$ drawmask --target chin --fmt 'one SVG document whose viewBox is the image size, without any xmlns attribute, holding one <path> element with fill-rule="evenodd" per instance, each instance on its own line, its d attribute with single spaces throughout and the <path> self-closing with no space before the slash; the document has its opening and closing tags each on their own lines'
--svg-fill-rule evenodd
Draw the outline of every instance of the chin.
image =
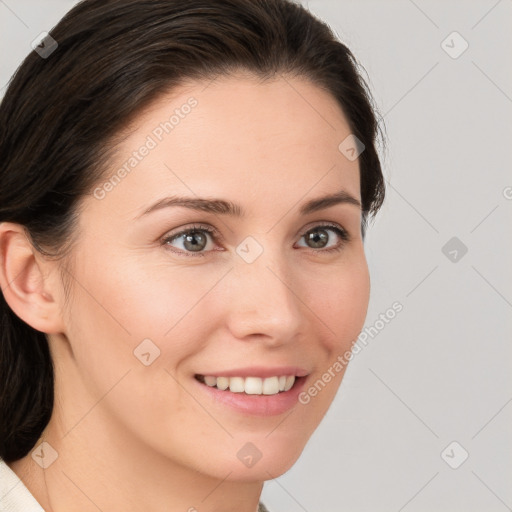
<svg viewBox="0 0 512 512">
<path fill-rule="evenodd" d="M 273 433 L 266 439 L 241 442 L 236 441 L 235 458 L 225 453 L 221 456 L 222 461 L 216 466 L 216 473 L 223 473 L 219 477 L 223 478 L 229 473 L 229 481 L 264 481 L 276 478 L 284 474 L 296 463 L 304 449 L 307 439 L 293 439 L 293 436 L 286 436 L 286 432 L 282 432 L 271 440 Z"/>
<path fill-rule="evenodd" d="M 227 471 L 221 478 L 225 477 L 228 472 L 232 471 L 227 480 L 235 482 L 261 482 L 280 477 L 293 467 L 293 466 L 298 459 L 300 454 L 294 457 L 287 457 L 273 456 L 264 461 L 262 459 L 251 467 L 244 467 L 241 465 Z"/>
</svg>

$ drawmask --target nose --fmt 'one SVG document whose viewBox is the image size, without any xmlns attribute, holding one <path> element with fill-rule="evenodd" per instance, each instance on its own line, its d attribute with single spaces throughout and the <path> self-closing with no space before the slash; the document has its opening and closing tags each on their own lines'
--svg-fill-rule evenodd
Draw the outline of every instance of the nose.
<svg viewBox="0 0 512 512">
<path fill-rule="evenodd" d="M 231 334 L 238 339 L 258 340 L 269 345 L 277 346 L 292 342 L 296 339 L 300 332 L 305 318 L 298 285 L 286 263 L 267 258 L 264 253 L 255 262 L 247 263 L 241 259 L 237 261 L 230 277 L 228 301 L 230 305 L 227 315 L 227 321 Z"/>
</svg>

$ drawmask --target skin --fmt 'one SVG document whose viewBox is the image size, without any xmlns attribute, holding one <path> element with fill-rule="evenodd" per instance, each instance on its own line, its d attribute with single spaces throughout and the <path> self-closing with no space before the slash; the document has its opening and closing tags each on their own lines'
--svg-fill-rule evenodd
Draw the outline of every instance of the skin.
<svg viewBox="0 0 512 512">
<path fill-rule="evenodd" d="M 294 464 L 333 400 L 342 378 L 342 371 L 306 405 L 297 403 L 291 413 L 265 417 L 244 414 L 212 401 L 197 386 L 193 374 L 252 365 L 296 365 L 309 370 L 308 385 L 313 383 L 353 344 L 363 326 L 369 301 L 370 281 L 360 229 L 361 209 L 353 204 L 337 204 L 309 215 L 299 215 L 300 204 L 342 189 L 360 201 L 359 162 L 346 159 L 337 146 L 351 133 L 346 118 L 332 95 L 303 79 L 280 76 L 266 83 L 240 73 L 208 83 L 191 82 L 158 99 L 131 124 L 106 177 L 119 168 L 163 120 L 193 96 L 199 103 L 103 200 L 90 195 L 82 199 L 77 242 L 63 263 L 44 258 L 29 244 L 20 225 L 0 223 L 1 284 L 10 307 L 28 324 L 47 333 L 56 370 L 54 414 L 40 441 L 45 440 L 58 452 L 58 459 L 44 471 L 28 456 L 10 465 L 46 510 L 168 511 L 255 512 L 264 481 L 280 476 Z M 170 194 L 229 199 L 247 210 L 244 219 L 181 208 L 165 208 L 133 220 L 154 203 Z M 208 242 L 202 256 L 188 256 L 182 239 L 166 245 L 161 239 L 198 223 L 218 229 L 222 242 L 205 232 Z M 328 253 L 306 241 L 305 232 L 328 221 L 347 230 L 351 239 L 345 242 L 333 231 L 327 230 L 329 248 L 340 244 L 341 250 Z M 147 337 L 160 349 L 160 356 L 145 367 L 132 351 Z M 249 265 L 235 250 L 250 235 L 263 247 L 263 253 Z M 249 469 L 235 455 L 249 441 L 263 453 L 261 460 Z M 69 301 L 64 293 L 63 278 L 69 278 Z"/>
</svg>

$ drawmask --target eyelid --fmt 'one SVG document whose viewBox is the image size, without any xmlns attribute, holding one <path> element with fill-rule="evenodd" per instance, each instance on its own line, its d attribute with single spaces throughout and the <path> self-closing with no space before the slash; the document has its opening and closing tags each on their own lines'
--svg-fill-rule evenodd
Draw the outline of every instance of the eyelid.
<svg viewBox="0 0 512 512">
<path fill-rule="evenodd" d="M 205 231 L 213 235 L 217 241 L 223 241 L 224 239 L 221 233 L 217 229 L 212 226 L 198 223 L 195 223 L 189 226 L 186 226 L 175 233 L 170 232 L 170 233 L 163 236 L 162 241 L 168 241 L 176 238 L 190 232 L 197 231 Z"/>
<path fill-rule="evenodd" d="M 305 227 L 303 233 L 302 231 L 302 236 L 312 230 L 316 228 L 325 227 L 329 227 L 337 229 L 344 233 L 348 240 L 350 236 L 349 232 L 340 224 L 330 221 L 315 221 L 315 222 Z"/>
</svg>

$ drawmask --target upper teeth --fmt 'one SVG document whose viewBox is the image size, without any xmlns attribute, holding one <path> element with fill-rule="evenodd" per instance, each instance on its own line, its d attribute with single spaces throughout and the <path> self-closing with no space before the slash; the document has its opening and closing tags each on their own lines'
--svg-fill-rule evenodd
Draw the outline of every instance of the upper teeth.
<svg viewBox="0 0 512 512">
<path fill-rule="evenodd" d="M 212 387 L 216 386 L 219 390 L 224 390 L 228 389 L 232 392 L 251 394 L 256 394 L 273 395 L 283 391 L 288 391 L 293 385 L 295 381 L 295 376 L 276 376 L 263 379 L 258 377 L 226 377 L 204 376 L 204 381 L 208 386 Z"/>
</svg>

